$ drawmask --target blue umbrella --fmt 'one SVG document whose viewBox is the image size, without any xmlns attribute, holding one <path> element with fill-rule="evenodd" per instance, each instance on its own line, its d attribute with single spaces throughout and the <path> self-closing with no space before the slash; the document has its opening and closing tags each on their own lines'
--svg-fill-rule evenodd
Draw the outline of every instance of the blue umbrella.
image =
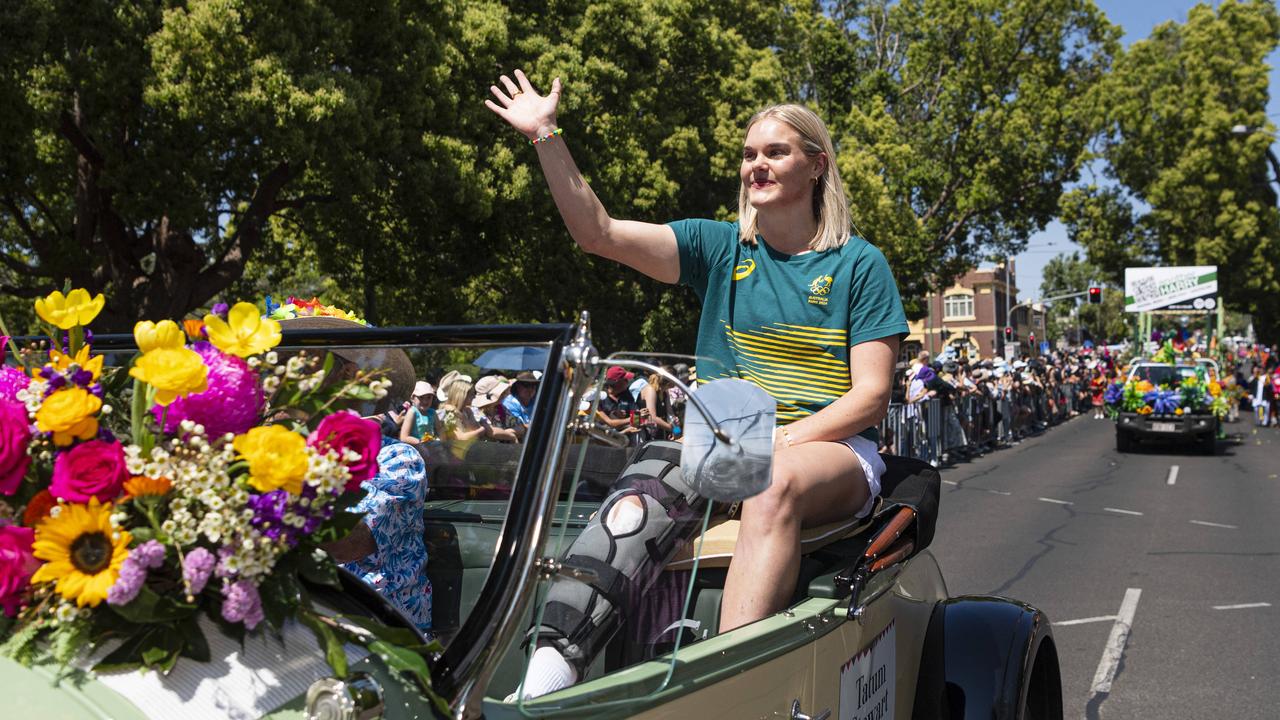
<svg viewBox="0 0 1280 720">
<path fill-rule="evenodd" d="M 494 348 L 485 352 L 473 361 L 476 366 L 485 369 L 508 370 L 541 370 L 546 367 L 548 356 L 548 348 L 541 346 L 515 346 Z"/>
</svg>

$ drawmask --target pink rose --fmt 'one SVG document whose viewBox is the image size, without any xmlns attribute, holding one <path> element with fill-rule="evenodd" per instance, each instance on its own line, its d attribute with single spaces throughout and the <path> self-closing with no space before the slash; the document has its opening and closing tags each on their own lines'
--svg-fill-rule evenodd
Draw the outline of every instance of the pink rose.
<svg viewBox="0 0 1280 720">
<path fill-rule="evenodd" d="M 116 441 L 91 440 L 75 446 L 70 451 L 60 454 L 55 462 L 50 490 L 54 497 L 77 503 L 86 503 L 92 496 L 104 503 L 115 500 L 121 493 L 123 484 L 129 478 L 122 445 Z"/>
<path fill-rule="evenodd" d="M 0 604 L 5 614 L 11 617 L 16 615 L 20 606 L 21 595 L 28 585 L 30 578 L 41 563 L 33 556 L 34 529 L 13 525 L 2 525 L 0 529 Z"/>
<path fill-rule="evenodd" d="M 28 448 L 31 438 L 31 427 L 26 408 L 20 403 L 0 399 L 0 494 L 11 495 L 15 493 L 25 474 L 30 463 Z"/>
<path fill-rule="evenodd" d="M 346 464 L 352 475 L 345 490 L 354 490 L 363 481 L 372 477 L 378 472 L 377 455 L 381 447 L 381 434 L 379 424 L 359 417 L 355 412 L 342 411 L 326 416 L 308 438 L 308 445 L 319 450 L 332 449 L 342 453 L 349 450 L 359 453 L 360 459 Z"/>
</svg>

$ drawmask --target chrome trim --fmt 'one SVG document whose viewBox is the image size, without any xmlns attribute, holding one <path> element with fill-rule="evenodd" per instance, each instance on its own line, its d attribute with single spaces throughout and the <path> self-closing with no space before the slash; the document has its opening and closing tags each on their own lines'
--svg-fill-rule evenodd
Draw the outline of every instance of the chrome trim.
<svg viewBox="0 0 1280 720">
<path fill-rule="evenodd" d="M 488 624 L 495 629 L 484 647 L 477 649 L 472 672 L 461 683 L 453 701 L 453 717 L 457 720 L 469 720 L 482 716 L 484 695 L 505 650 L 520 630 L 525 613 L 534 597 L 543 568 L 542 552 L 549 535 L 549 527 L 558 495 L 560 469 L 565 459 L 568 423 L 575 416 L 578 402 L 598 365 L 598 355 L 591 343 L 588 313 L 582 312 L 574 341 L 563 350 L 561 370 L 569 381 L 560 397 L 552 421 L 552 427 L 557 429 L 533 490 L 535 499 L 532 516 L 535 520 L 514 545 L 522 552 L 514 559 L 516 584 L 509 594 L 511 599 L 499 616 L 490 618 Z"/>
</svg>

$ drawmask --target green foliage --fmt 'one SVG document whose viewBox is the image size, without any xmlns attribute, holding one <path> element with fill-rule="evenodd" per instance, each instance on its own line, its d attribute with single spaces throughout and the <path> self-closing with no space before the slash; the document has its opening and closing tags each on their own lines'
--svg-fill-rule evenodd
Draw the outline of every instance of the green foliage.
<svg viewBox="0 0 1280 720">
<path fill-rule="evenodd" d="M 808 14 L 796 11 L 785 26 L 782 56 L 790 93 L 821 108 L 837 140 L 840 167 L 850 191 L 857 229 L 884 249 L 908 302 L 992 255 L 1013 253 L 1054 216 L 1063 184 L 1076 180 L 1089 141 L 1098 129 L 1094 100 L 1095 89 L 1109 67 L 1118 34 L 1092 3 L 1078 0 L 994 0 L 979 3 L 956 0 L 815 3 Z"/>
<path fill-rule="evenodd" d="M 1123 307 L 1123 294 L 1118 287 L 1106 286 L 1103 291 L 1102 303 L 1098 305 L 1088 304 L 1082 297 L 1049 303 L 1046 321 L 1048 336 L 1051 340 L 1062 337 L 1076 338 L 1077 325 L 1083 337 L 1090 337 L 1096 342 L 1117 341 L 1129 335 L 1127 321 Z M 1061 254 L 1050 260 L 1044 267 L 1040 295 L 1046 297 L 1084 291 L 1090 286 L 1099 283 L 1104 274 L 1098 266 L 1087 260 L 1081 259 L 1077 252 L 1070 255 Z"/>
<path fill-rule="evenodd" d="M 1164 23 L 1117 58 L 1114 71 L 1100 87 L 1098 108 L 1107 121 L 1104 147 L 1105 173 L 1120 185 L 1104 189 L 1094 186 L 1077 189 L 1063 199 L 1063 217 L 1073 236 L 1112 282 L 1118 281 L 1125 265 L 1212 265 L 1242 269 L 1219 286 L 1224 301 L 1254 313 L 1263 328 L 1275 329 L 1280 321 L 1280 222 L 1275 193 L 1268 180 L 1268 151 L 1276 130 L 1266 119 L 1269 68 L 1265 60 L 1280 40 L 1280 19 L 1273 4 L 1264 0 L 1225 0 L 1216 9 L 1203 3 L 1190 10 L 1186 24 Z M 1257 130 L 1243 134 L 1232 131 L 1237 125 Z"/>
<path fill-rule="evenodd" d="M 373 323 L 570 320 L 583 307 L 593 311 L 601 347 L 692 349 L 697 299 L 576 250 L 568 239 L 527 147 L 481 105 L 496 70 L 523 67 L 541 88 L 557 75 L 567 81 L 560 119 L 582 169 L 613 215 L 655 221 L 694 216 L 731 218 L 735 211 L 739 144 L 746 119 L 764 104 L 793 99 L 817 107 L 834 132 L 860 232 L 887 251 L 908 302 L 990 253 L 1013 250 L 1052 216 L 1062 184 L 1075 178 L 1094 120 L 1089 95 L 1111 60 L 1116 32 L 1086 0 L 915 0 L 892 3 L 703 3 L 692 0 L 569 0 L 547 3 L 448 0 L 433 3 L 210 0 L 57 4 L 19 0 L 0 17 L 8 42 L 0 51 L 0 95 L 11 109 L 0 123 L 0 283 L 6 294 L 28 297 L 65 277 L 111 297 L 102 325 L 123 330 L 137 317 L 175 317 L 220 298 L 300 294 L 357 310 Z"/>
</svg>

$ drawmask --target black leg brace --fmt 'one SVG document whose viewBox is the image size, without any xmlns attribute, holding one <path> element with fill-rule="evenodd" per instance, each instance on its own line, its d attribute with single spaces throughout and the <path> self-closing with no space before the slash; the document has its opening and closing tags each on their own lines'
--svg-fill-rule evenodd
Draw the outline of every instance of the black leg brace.
<svg viewBox="0 0 1280 720">
<path fill-rule="evenodd" d="M 572 544 L 561 561 L 565 567 L 582 569 L 595 573 L 596 580 L 583 581 L 557 576 L 548 592 L 541 625 L 530 630 L 530 639 L 554 647 L 576 668 L 581 678 L 597 654 L 602 651 L 643 595 L 652 586 L 678 548 L 700 527 L 705 501 L 684 483 L 679 468 L 681 445 L 660 440 L 644 446 L 633 463 L 624 470 L 613 493 L 608 496 L 580 536 Z M 638 498 L 645 514 L 636 530 L 615 536 L 605 523 L 617 502 L 629 497 Z"/>
</svg>

